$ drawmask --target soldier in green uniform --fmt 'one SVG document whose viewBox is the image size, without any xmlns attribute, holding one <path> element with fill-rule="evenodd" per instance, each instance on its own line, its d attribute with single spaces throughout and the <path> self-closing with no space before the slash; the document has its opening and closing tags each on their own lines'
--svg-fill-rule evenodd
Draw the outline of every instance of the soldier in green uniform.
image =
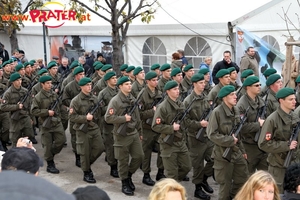
<svg viewBox="0 0 300 200">
<path fill-rule="evenodd" d="M 269 116 L 268 116 L 263 125 L 258 143 L 259 147 L 265 152 L 269 153 L 267 161 L 269 162 L 268 171 L 274 178 L 278 186 L 280 193 L 284 192 L 283 191 L 283 182 L 284 176 L 286 169 L 283 165 L 289 150 L 298 149 L 299 136 L 297 141 L 289 141 L 293 132 L 293 128 L 299 121 L 299 117 L 292 111 L 295 109 L 296 101 L 295 93 L 294 89 L 290 88 L 282 88 L 276 93 L 276 97 L 281 105 Z"/>
<path fill-rule="evenodd" d="M 132 89 L 131 93 L 136 99 L 139 93 L 145 86 L 145 73 L 143 69 L 139 66 L 135 68 L 133 73 L 135 77 L 135 80 L 133 84 L 132 85 Z"/>
<path fill-rule="evenodd" d="M 41 83 L 36 83 L 38 84 L 34 85 L 31 91 L 32 97 L 34 97 L 42 88 Z M 37 75 L 39 76 L 39 77 L 48 75 L 48 73 L 47 69 L 43 68 L 39 70 Z"/>
<path fill-rule="evenodd" d="M 11 60 L 7 60 L 9 61 L 5 61 L 2 65 L 3 71 L 3 76 L 7 81 L 10 80 L 11 70 L 11 66 L 9 65 L 13 62 Z"/>
<path fill-rule="evenodd" d="M 279 103 L 277 99 L 276 98 L 276 94 L 282 87 L 283 81 L 282 83 L 281 76 L 278 74 L 273 74 L 271 75 L 270 75 L 266 82 L 266 86 L 269 87 L 268 100 L 267 98 L 268 102 L 266 109 L 266 116 L 268 116 L 275 111 L 279 107 Z"/>
<path fill-rule="evenodd" d="M 218 200 L 226 200 L 233 199 L 236 194 L 241 187 L 246 181 L 248 176 L 248 172 L 246 160 L 247 156 L 242 144 L 240 137 L 235 137 L 233 133 L 233 135 L 229 135 L 232 129 L 236 125 L 240 122 L 240 114 L 238 108 L 236 107 L 237 99 L 234 86 L 229 85 L 222 87 L 218 94 L 218 98 L 222 99 L 222 103 L 218 107 L 214 109 L 210 117 L 209 122 L 207 129 L 207 134 L 210 140 L 215 144 L 212 156 L 214 160 L 214 173 L 217 183 L 219 183 L 219 189 Z M 232 148 L 231 160 L 229 162 L 222 157 L 225 150 L 227 147 Z"/>
<path fill-rule="evenodd" d="M 213 88 L 211 84 L 210 83 L 210 72 L 208 68 L 202 68 L 204 69 L 200 69 L 198 72 L 199 74 L 203 74 L 204 76 L 205 83 L 205 87 L 203 93 L 206 97 L 212 89 Z"/>
<path fill-rule="evenodd" d="M 160 67 L 161 66 L 157 63 L 156 63 L 152 65 L 150 69 L 152 70 L 150 71 L 154 71 L 157 75 L 159 80 L 161 74 Z"/>
<path fill-rule="evenodd" d="M 69 83 L 64 89 L 62 99 L 62 104 L 68 108 L 70 107 L 71 100 L 80 93 L 81 90 L 79 85 L 78 83 L 80 79 L 84 77 L 84 68 L 80 67 L 77 67 L 73 72 L 74 76 L 74 80 Z M 69 129 L 71 136 L 71 141 L 72 149 L 75 154 L 76 162 L 75 160 L 75 165 L 79 167 L 80 167 L 80 156 L 81 155 L 77 154 L 76 147 L 76 132 L 74 128 L 73 129 L 74 123 L 75 122 L 70 121 L 69 124 Z"/>
<path fill-rule="evenodd" d="M 128 64 L 124 64 L 120 66 L 121 77 L 126 76 L 127 76 L 126 71 L 127 67 L 128 69 Z"/>
<path fill-rule="evenodd" d="M 213 87 L 213 88 L 208 95 L 208 100 L 211 105 L 213 102 L 216 98 L 220 90 L 223 86 L 231 84 L 230 83 L 230 77 L 228 69 L 222 69 L 217 72 L 216 77 L 217 78 L 219 79 L 219 83 Z M 215 106 L 220 105 L 222 102 L 222 100 L 218 99 L 216 102 Z"/>
<path fill-rule="evenodd" d="M 253 173 L 257 170 L 267 170 L 267 154 L 259 148 L 257 143 L 256 134 L 259 134 L 261 128 L 264 122 L 265 117 L 261 118 L 260 116 L 262 108 L 265 106 L 263 99 L 259 96 L 261 85 L 258 77 L 254 76 L 250 76 L 243 82 L 243 86 L 246 90 L 246 94 L 241 97 L 237 104 L 241 115 L 245 114 L 245 112 L 249 106 L 249 112 L 248 110 L 247 118 L 240 132 L 242 139 L 243 145 L 245 149 L 247 154 L 248 166 L 249 174 Z"/>
<path fill-rule="evenodd" d="M 0 83 L 6 86 L 9 86 L 9 80 L 4 77 L 3 75 L 4 71 L 3 70 L 2 65 L 0 65 Z"/>
<path fill-rule="evenodd" d="M 53 89 L 57 94 L 60 90 L 60 88 L 58 87 L 61 80 L 61 74 L 58 73 L 58 66 L 56 62 L 54 61 L 50 61 L 52 62 L 49 62 L 47 66 L 48 72 L 48 73 L 52 78 L 52 85 Z"/>
<path fill-rule="evenodd" d="M 296 94 L 295 92 L 297 105 L 298 107 L 300 104 L 300 75 L 296 78 L 296 82 L 295 80 L 296 84 L 295 90 Z"/>
<path fill-rule="evenodd" d="M 25 71 L 24 66 L 23 64 L 19 64 L 15 67 L 15 71 L 19 73 L 21 77 L 22 81 L 22 82 L 21 86 L 27 89 L 28 85 L 29 85 L 29 81 L 25 78 Z"/>
<path fill-rule="evenodd" d="M 44 149 L 44 158 L 47 162 L 47 172 L 57 174 L 60 172 L 56 167 L 54 161 L 54 156 L 59 153 L 62 149 L 66 139 L 65 133 L 61 122 L 60 113 L 60 108 L 59 104 L 62 102 L 57 102 L 56 108 L 51 108 L 56 102 L 58 97 L 56 93 L 51 90 L 51 82 L 52 78 L 49 76 L 41 76 L 39 80 L 41 84 L 42 88 L 41 90 L 33 99 L 31 107 L 31 111 L 32 115 L 39 117 L 40 129 L 42 145 Z M 49 124 L 44 124 L 45 120 L 49 120 Z"/>
<path fill-rule="evenodd" d="M 129 66 L 126 70 L 127 75 L 130 79 L 132 85 L 133 84 L 135 80 L 135 76 L 133 74 L 135 67 L 133 66 Z"/>
<path fill-rule="evenodd" d="M 110 101 L 105 114 L 105 121 L 110 124 L 114 125 L 113 131 L 114 141 L 114 151 L 115 157 L 118 161 L 118 169 L 119 175 L 122 181 L 122 192 L 127 195 L 133 195 L 134 193 L 135 187 L 132 181 L 132 176 L 140 166 L 144 157 L 141 141 L 143 139 L 143 135 L 142 124 L 140 119 L 140 115 L 137 107 L 130 116 L 127 112 L 131 111 L 133 104 L 135 100 L 131 93 L 131 82 L 129 77 L 125 76 L 118 79 L 117 84 L 120 90 L 118 94 L 114 97 Z M 119 127 L 125 123 L 126 129 L 125 133 L 118 131 Z M 129 155 L 132 159 L 130 161 Z"/>
<path fill-rule="evenodd" d="M 201 119 L 203 113 L 209 109 L 209 104 L 206 97 L 203 93 L 205 85 L 204 75 L 199 73 L 192 76 L 191 80 L 193 84 L 193 90 L 191 94 L 184 100 L 183 104 L 187 107 L 195 97 L 196 99 L 192 105 L 190 110 L 185 119 L 185 124 L 188 124 L 187 128 L 187 132 L 190 147 L 189 147 L 193 170 L 193 177 L 192 181 L 196 188 L 194 193 L 194 197 L 210 200 L 210 196 L 205 193 L 202 188 L 209 193 L 214 193 L 213 189 L 208 185 L 207 181 L 208 177 L 213 176 L 213 161 L 211 158 L 211 156 L 214 144 L 207 138 L 205 131 L 208 124 L 208 121 Z M 202 141 L 196 138 L 197 132 L 203 127 L 203 132 L 204 140 Z M 204 166 L 204 161 L 207 163 Z"/>
<path fill-rule="evenodd" d="M 265 70 L 263 74 L 266 79 L 267 80 L 269 76 L 273 75 L 271 74 L 276 74 L 277 72 L 277 70 L 273 68 L 267 68 L 269 69 Z M 264 97 L 266 94 L 268 88 L 269 87 L 265 85 L 262 89 L 260 95 L 262 97 Z"/>
<path fill-rule="evenodd" d="M 97 96 L 98 96 L 99 92 L 104 89 L 107 85 L 105 80 L 102 77 L 94 86 L 92 90 L 92 93 Z M 101 67 L 100 71 L 102 71 L 102 74 L 103 76 L 107 73 L 113 70 L 112 67 L 112 65 L 110 64 L 105 64 L 105 65 Z"/>
<path fill-rule="evenodd" d="M 161 134 L 159 139 L 161 155 L 163 162 L 164 167 L 167 173 L 167 178 L 172 178 L 178 181 L 182 181 L 187 175 L 191 168 L 191 163 L 185 137 L 182 133 L 183 129 L 182 125 L 176 122 L 172 122 L 175 117 L 179 113 L 181 114 L 185 109 L 183 103 L 178 100 L 179 92 L 179 87 L 177 81 L 168 81 L 164 87 L 164 92 L 165 90 L 168 96 L 156 109 L 153 120 L 152 125 L 152 129 L 156 132 Z M 168 142 L 168 138 L 174 138 L 173 141 Z"/>
<path fill-rule="evenodd" d="M 191 81 L 191 78 L 194 74 L 194 69 L 192 65 L 190 64 L 186 65 L 183 69 L 184 74 L 185 72 L 184 80 L 183 78 L 182 84 L 187 90 L 188 92 L 188 96 L 192 91 L 193 90 L 192 85 L 193 85 Z"/>
<path fill-rule="evenodd" d="M 182 85 L 183 77 L 182 72 L 180 68 L 174 68 L 171 72 L 171 76 L 172 80 L 176 81 L 178 83 L 179 87 L 179 95 L 178 99 L 183 102 L 183 101 L 186 97 L 188 92 L 186 88 Z"/>
<path fill-rule="evenodd" d="M 96 183 L 91 169 L 91 165 L 100 157 L 105 148 L 103 142 L 100 129 L 98 125 L 101 111 L 100 106 L 94 113 L 90 113 L 89 109 L 94 106 L 95 107 L 98 102 L 98 98 L 91 94 L 92 83 L 90 78 L 84 77 L 79 80 L 78 84 L 81 88 L 81 92 L 76 96 L 72 99 L 69 112 L 70 118 L 70 122 L 74 123 L 73 127 L 76 132 L 76 146 L 77 152 L 80 156 L 81 168 L 84 173 L 83 180 L 89 183 Z M 80 127 L 83 124 L 88 124 L 87 131 L 81 130 Z"/>
<path fill-rule="evenodd" d="M 238 90 L 240 86 L 238 85 L 237 80 L 237 72 L 235 67 L 231 67 L 227 69 L 230 73 L 229 76 L 230 74 L 230 85 L 233 85 L 235 88 L 235 90 Z"/>
<path fill-rule="evenodd" d="M 36 77 L 33 76 L 33 71 L 32 66 L 34 66 L 34 63 L 30 62 L 25 62 L 24 64 L 25 72 L 25 76 L 27 80 L 28 78 L 29 84 L 32 83 L 33 85 L 33 82 Z M 37 79 L 36 84 L 38 81 Z"/>
<path fill-rule="evenodd" d="M 243 83 L 246 78 L 250 76 L 254 76 L 254 73 L 252 69 L 247 69 L 243 71 L 241 75 L 241 82 Z M 245 93 L 246 95 L 246 91 L 244 87 L 242 85 L 238 93 L 237 92 L 237 97 L 238 101 Z"/>
<path fill-rule="evenodd" d="M 94 87 L 100 79 L 103 78 L 104 74 L 102 70 L 101 72 L 101 68 L 104 66 L 101 62 L 97 61 L 93 64 L 93 66 L 95 70 L 95 71 L 92 77 L 92 83 Z"/>
<path fill-rule="evenodd" d="M 2 144 L 4 152 L 5 151 L 7 151 L 7 145 L 6 145 L 9 141 L 9 133 L 10 123 L 9 116 L 9 112 L 5 112 L 1 110 L 0 111 L 0 130 L 1 128 L 0 135 L 0 140 Z M 5 91 L 6 91 L 8 87 L 0 82 L 0 102 L 1 102 Z M 2 68 L 0 66 L 0 77 L 2 76 L 3 72 Z"/>
<path fill-rule="evenodd" d="M 76 67 L 81 67 L 81 64 L 77 61 L 73 61 L 69 67 L 70 73 L 68 75 L 63 81 L 61 88 L 62 91 L 68 83 L 74 80 L 74 76 L 73 71 L 74 71 Z"/>
<path fill-rule="evenodd" d="M 30 107 L 30 95 L 27 89 L 22 87 L 21 84 L 22 80 L 20 74 L 16 72 L 10 76 L 10 81 L 13 85 L 4 93 L 0 108 L 3 112 L 8 111 L 13 115 L 19 113 L 14 119 L 10 119 L 11 123 L 10 125 L 9 136 L 13 146 L 15 147 L 18 139 L 23 136 L 26 136 L 33 139 L 34 135 L 32 129 L 32 123 L 29 115 Z M 26 95 L 27 99 L 21 102 L 22 101 Z"/>
<path fill-rule="evenodd" d="M 162 75 L 158 82 L 158 86 L 157 86 L 160 91 L 163 92 L 165 84 L 171 79 L 171 68 L 170 64 L 166 63 L 167 64 L 163 64 L 160 68 L 159 70 L 161 71 Z"/>
<path fill-rule="evenodd" d="M 107 87 L 105 88 L 99 93 L 98 98 L 99 102 L 101 100 L 103 101 L 101 111 L 101 115 L 102 131 L 102 136 L 104 140 L 105 150 L 106 155 L 108 164 L 111 168 L 110 173 L 110 175 L 117 178 L 119 177 L 118 173 L 117 162 L 114 155 L 114 151 L 113 142 L 114 144 L 113 135 L 113 124 L 109 124 L 104 120 L 104 116 L 107 109 L 110 101 L 118 92 L 118 88 L 116 87 L 117 83 L 117 79 L 116 74 L 114 71 L 110 71 L 104 75 L 104 79 L 107 83 Z"/>
<path fill-rule="evenodd" d="M 142 164 L 142 170 L 144 173 L 143 180 L 142 182 L 147 185 L 153 186 L 156 183 L 150 178 L 151 166 L 152 149 L 159 137 L 159 133 L 154 132 L 151 128 L 152 123 L 154 114 L 158 103 L 162 102 L 163 98 L 162 93 L 157 88 L 158 79 L 156 73 L 152 71 L 147 73 L 145 78 L 147 83 L 146 87 L 142 90 L 142 94 L 140 104 L 141 104 L 140 109 L 140 116 L 143 123 L 143 139 L 142 144 L 145 157 Z M 157 160 L 157 164 L 158 172 L 156 178 L 158 180 L 165 178 L 164 173 L 164 169 L 161 156 L 160 158 L 160 151 L 158 151 Z"/>
</svg>

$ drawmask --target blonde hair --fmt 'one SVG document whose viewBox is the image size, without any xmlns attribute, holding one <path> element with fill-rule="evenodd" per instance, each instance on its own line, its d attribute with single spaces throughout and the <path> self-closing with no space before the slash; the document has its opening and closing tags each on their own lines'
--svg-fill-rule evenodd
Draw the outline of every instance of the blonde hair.
<svg viewBox="0 0 300 200">
<path fill-rule="evenodd" d="M 155 184 L 149 195 L 148 200 L 164 200 L 168 192 L 173 191 L 179 191 L 181 195 L 181 199 L 184 200 L 186 200 L 186 191 L 184 187 L 179 183 L 175 180 L 170 178 L 165 178 Z"/>
<path fill-rule="evenodd" d="M 237 194 L 234 199 L 235 200 L 253 200 L 255 191 L 260 189 L 264 187 L 269 184 L 272 184 L 274 187 L 274 199 L 272 200 L 280 200 L 280 196 L 278 188 L 276 182 L 270 173 L 267 172 L 262 170 L 258 170 L 260 171 L 257 171 L 249 177 L 249 178 Z"/>
</svg>

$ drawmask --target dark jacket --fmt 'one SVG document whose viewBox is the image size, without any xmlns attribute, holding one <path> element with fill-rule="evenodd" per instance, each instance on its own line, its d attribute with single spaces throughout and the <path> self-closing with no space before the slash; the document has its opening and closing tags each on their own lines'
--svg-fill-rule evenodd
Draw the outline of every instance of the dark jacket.
<svg viewBox="0 0 300 200">
<path fill-rule="evenodd" d="M 213 79 L 213 81 L 216 85 L 217 84 L 219 83 L 219 79 L 217 78 L 216 77 L 217 72 L 222 69 L 227 69 L 231 67 L 235 67 L 235 68 L 238 74 L 239 70 L 239 68 L 237 64 L 234 62 L 229 63 L 229 65 L 223 58 L 223 60 L 216 63 L 213 69 L 212 75 Z"/>
</svg>

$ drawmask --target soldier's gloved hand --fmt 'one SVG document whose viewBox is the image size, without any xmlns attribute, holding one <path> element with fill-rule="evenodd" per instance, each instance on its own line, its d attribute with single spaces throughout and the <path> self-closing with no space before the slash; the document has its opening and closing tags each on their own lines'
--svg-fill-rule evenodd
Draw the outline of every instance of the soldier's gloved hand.
<svg viewBox="0 0 300 200">
<path fill-rule="evenodd" d="M 234 144 L 237 144 L 238 140 L 233 133 L 232 135 L 234 139 Z"/>
<path fill-rule="evenodd" d="M 92 116 L 89 112 L 86 116 L 87 120 L 89 121 L 93 120 L 93 114 Z"/>
<path fill-rule="evenodd" d="M 200 125 L 203 127 L 207 127 L 208 123 L 208 121 L 202 120 L 201 122 L 200 120 Z"/>
<path fill-rule="evenodd" d="M 131 120 L 131 116 L 127 114 L 125 114 L 126 122 L 132 121 Z"/>
<path fill-rule="evenodd" d="M 54 115 L 54 111 L 52 110 L 48 110 L 48 112 L 49 116 L 53 116 Z"/>
<path fill-rule="evenodd" d="M 174 131 L 178 131 L 180 128 L 180 124 L 178 124 L 174 122 L 173 125 L 173 127 Z"/>
<path fill-rule="evenodd" d="M 291 150 L 296 148 L 297 146 L 297 141 L 292 141 L 290 145 L 290 148 Z"/>
<path fill-rule="evenodd" d="M 264 120 L 260 118 L 258 118 L 258 122 L 260 123 L 260 126 L 261 128 L 263 124 L 265 120 Z"/>
<path fill-rule="evenodd" d="M 19 104 L 19 109 L 22 109 L 23 108 L 23 104 Z"/>
</svg>

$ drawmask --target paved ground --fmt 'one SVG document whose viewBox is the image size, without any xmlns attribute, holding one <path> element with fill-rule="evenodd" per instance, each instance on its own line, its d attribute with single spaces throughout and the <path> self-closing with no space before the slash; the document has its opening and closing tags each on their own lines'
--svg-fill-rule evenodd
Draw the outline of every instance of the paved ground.
<svg viewBox="0 0 300 200">
<path fill-rule="evenodd" d="M 44 166 L 40 170 L 40 176 L 46 179 L 60 187 L 66 192 L 71 193 L 78 187 L 84 187 L 90 185 L 82 180 L 83 176 L 81 169 L 75 166 L 75 157 L 71 149 L 70 139 L 70 135 L 71 134 L 67 133 L 68 146 L 64 148 L 60 154 L 55 157 L 56 167 L 60 170 L 60 174 L 56 175 L 52 174 L 46 172 L 46 162 L 44 162 Z M 127 200 L 147 199 L 152 187 L 146 185 L 142 183 L 143 172 L 139 169 L 133 176 L 133 181 L 136 187 L 135 194 L 131 197 L 124 195 L 121 191 L 121 180 L 118 178 L 114 178 L 109 175 L 110 171 L 110 168 L 104 160 L 105 154 L 104 152 L 99 159 L 93 164 L 92 169 L 95 175 L 97 182 L 95 185 L 101 188 L 107 192 L 112 200 L 122 199 Z M 189 200 L 198 199 L 193 197 L 195 188 L 191 181 L 187 182 L 180 182 L 186 188 L 188 197 Z M 211 195 L 211 200 L 217 199 L 217 195 L 218 185 L 209 177 L 209 182 L 215 191 L 213 195 Z M 152 171 L 151 175 L 154 180 L 157 170 L 155 166 L 157 154 L 153 152 L 152 165 Z M 37 150 L 37 152 L 42 158 L 43 152 L 40 141 L 40 134 L 38 134 L 37 139 L 40 144 L 34 145 Z M 192 170 L 188 175 L 191 180 L 192 174 Z"/>
</svg>

